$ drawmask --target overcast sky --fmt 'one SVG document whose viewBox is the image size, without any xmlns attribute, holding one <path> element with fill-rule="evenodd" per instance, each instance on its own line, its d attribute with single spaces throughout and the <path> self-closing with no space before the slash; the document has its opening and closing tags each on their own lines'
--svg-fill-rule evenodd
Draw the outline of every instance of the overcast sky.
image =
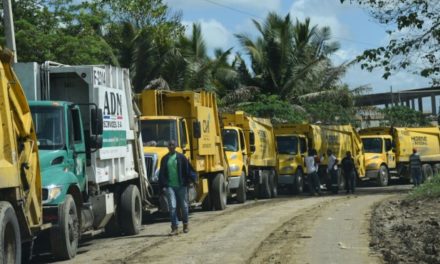
<svg viewBox="0 0 440 264">
<path fill-rule="evenodd" d="M 233 47 L 235 51 L 240 51 L 240 46 L 233 35 L 238 33 L 256 36 L 256 30 L 252 23 L 252 19 L 262 21 L 270 11 L 274 11 L 284 16 L 289 13 L 295 18 L 303 19 L 310 16 L 312 23 L 322 26 L 331 26 L 333 39 L 340 42 L 341 48 L 332 58 L 335 64 L 341 63 L 352 60 L 365 49 L 378 47 L 387 43 L 388 37 L 385 26 L 373 21 L 365 10 L 357 6 L 346 3 L 341 4 L 339 0 L 164 0 L 172 9 L 182 11 L 183 21 L 187 28 L 187 33 L 190 34 L 191 23 L 196 22 L 201 23 L 205 40 L 210 51 L 217 47 L 225 49 Z M 371 73 L 362 70 L 357 66 L 350 68 L 343 80 L 353 88 L 361 85 L 370 84 L 374 92 L 380 92 L 389 91 L 391 85 L 394 91 L 429 86 L 429 80 L 406 72 L 400 72 L 386 80 L 381 78 L 382 72 L 378 70 Z"/>
</svg>

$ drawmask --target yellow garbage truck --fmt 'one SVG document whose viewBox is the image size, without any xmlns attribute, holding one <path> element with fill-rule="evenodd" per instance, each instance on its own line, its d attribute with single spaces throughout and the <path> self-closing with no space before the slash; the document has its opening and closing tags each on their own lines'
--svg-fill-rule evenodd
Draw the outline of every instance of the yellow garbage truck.
<svg viewBox="0 0 440 264">
<path fill-rule="evenodd" d="M 404 179 L 410 180 L 409 170 L 408 166 L 409 158 L 414 148 L 417 149 L 422 161 L 422 181 L 440 172 L 440 129 L 437 127 L 420 127 L 416 128 L 400 127 L 378 127 L 361 130 L 360 132 L 365 152 L 366 174 L 369 179 L 376 180 L 379 186 L 387 186 L 391 175 Z"/>
<path fill-rule="evenodd" d="M 331 185 L 330 178 L 327 172 L 328 157 L 326 153 L 330 149 L 336 157 L 339 162 L 343 159 L 347 151 L 351 152 L 356 164 L 358 178 L 364 178 L 365 174 L 364 157 L 361 139 L 355 129 L 350 125 L 321 125 L 299 124 L 280 124 L 275 127 L 275 132 L 278 149 L 279 165 L 278 164 L 279 185 L 288 188 L 291 193 L 296 194 L 302 193 L 305 183 L 307 171 L 304 158 L 306 157 L 309 149 L 315 149 L 321 161 L 319 166 L 318 173 L 321 183 L 326 185 L 328 190 Z M 339 189 L 344 189 L 345 183 L 339 168 L 338 179 Z"/>
<path fill-rule="evenodd" d="M 172 140 L 176 142 L 176 150 L 184 154 L 191 162 L 193 169 L 197 172 L 198 178 L 195 188 L 189 191 L 189 198 L 192 204 L 201 204 L 204 210 L 223 210 L 226 206 L 228 192 L 227 188 L 228 182 L 228 168 L 221 138 L 221 130 L 215 94 L 210 92 L 175 91 L 153 90 L 143 90 L 138 96 L 141 113 L 141 124 L 145 158 L 147 170 L 154 192 L 154 197 L 160 208 L 166 210 L 167 206 L 159 188 L 158 181 L 161 160 L 168 151 L 168 143 Z"/>
<path fill-rule="evenodd" d="M 21 86 L 11 67 L 12 53 L 0 49 L 0 120 L 1 124 L 0 131 L 0 232 L 0 263 L 16 263 L 27 262 L 31 255 L 33 241 L 36 235 L 42 228 L 42 192 L 36 135 L 29 106 Z"/>
<path fill-rule="evenodd" d="M 236 193 L 236 199 L 241 203 L 246 202 L 246 196 L 247 186 L 253 187 L 255 196 L 262 198 L 271 198 L 277 196 L 277 192 L 278 178 L 276 173 L 277 159 L 276 146 L 273 127 L 269 119 L 258 118 L 247 115 L 243 111 L 238 111 L 232 114 L 222 114 L 223 132 L 223 142 L 228 162 L 231 175 L 229 182 L 229 189 L 232 193 Z"/>
</svg>

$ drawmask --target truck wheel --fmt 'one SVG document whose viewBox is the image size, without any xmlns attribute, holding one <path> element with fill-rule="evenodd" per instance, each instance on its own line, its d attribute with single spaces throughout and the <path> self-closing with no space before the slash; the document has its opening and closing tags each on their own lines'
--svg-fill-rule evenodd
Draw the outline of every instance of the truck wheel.
<svg viewBox="0 0 440 264">
<path fill-rule="evenodd" d="M 237 201 L 240 203 L 244 203 L 246 200 L 247 199 L 246 194 L 246 176 L 244 172 L 243 171 L 240 177 L 240 180 L 239 185 L 237 191 Z"/>
<path fill-rule="evenodd" d="M 227 198 L 226 185 L 225 179 L 223 174 L 219 173 L 214 178 L 212 184 L 212 194 L 211 196 L 215 211 L 216 210 L 224 210 L 226 207 Z"/>
<path fill-rule="evenodd" d="M 433 173 L 434 171 L 434 176 L 440 176 L 440 163 L 435 163 L 437 164 L 434 164 L 433 168 L 437 169 L 436 170 L 436 172 L 434 169 Z"/>
<path fill-rule="evenodd" d="M 432 167 L 428 164 L 423 164 L 422 167 L 422 183 L 423 183 L 432 179 L 433 175 L 433 171 Z"/>
<path fill-rule="evenodd" d="M 59 259 L 66 260 L 74 258 L 77 252 L 78 244 L 80 235 L 79 222 L 76 204 L 72 196 L 70 194 L 66 196 L 65 201 L 59 206 L 58 211 L 58 225 L 52 228 L 50 233 L 51 239 L 52 254 Z"/>
<path fill-rule="evenodd" d="M 381 165 L 379 169 L 377 181 L 379 186 L 382 187 L 384 187 L 388 185 L 389 177 L 389 175 L 387 167 L 385 165 Z"/>
<path fill-rule="evenodd" d="M 292 188 L 293 194 L 302 194 L 303 192 L 304 183 L 303 174 L 301 170 L 297 170 L 297 172 L 294 176 L 294 182 Z"/>
<path fill-rule="evenodd" d="M 271 194 L 270 192 L 271 198 L 276 198 L 278 194 L 277 183 L 276 178 L 276 174 L 274 170 L 272 170 L 271 172 L 270 170 L 269 181 L 270 188 Z"/>
<path fill-rule="evenodd" d="M 142 222 L 142 206 L 139 189 L 134 185 L 129 185 L 123 192 L 121 196 L 120 218 L 121 222 L 122 231 L 123 231 L 125 235 L 135 235 L 139 233 Z"/>
<path fill-rule="evenodd" d="M 21 263 L 21 258 L 22 254 L 21 249 L 21 239 L 19 226 L 17 218 L 14 210 L 12 206 L 9 202 L 1 201 L 0 204 L 0 232 L 1 236 L 0 245 L 0 259 L 1 263 Z"/>
<path fill-rule="evenodd" d="M 267 172 L 265 171 L 264 170 L 261 174 L 262 180 L 262 184 L 259 184 L 259 180 L 256 184 L 257 185 L 259 185 L 258 191 L 259 190 L 258 194 L 259 198 L 264 198 L 266 199 L 271 198 L 271 193 L 270 189 L 269 176 Z"/>
</svg>

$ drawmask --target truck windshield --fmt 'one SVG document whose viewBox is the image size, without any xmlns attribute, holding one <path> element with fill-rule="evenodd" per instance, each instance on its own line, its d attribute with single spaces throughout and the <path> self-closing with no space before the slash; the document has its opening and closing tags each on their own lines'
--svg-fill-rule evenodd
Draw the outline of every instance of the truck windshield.
<svg viewBox="0 0 440 264">
<path fill-rule="evenodd" d="M 142 138 L 144 146 L 167 147 L 170 141 L 173 140 L 177 143 L 178 142 L 177 137 L 177 126 L 175 120 L 141 120 L 142 134 Z"/>
<path fill-rule="evenodd" d="M 298 138 L 294 136 L 278 136 L 276 137 L 277 143 L 278 153 L 280 154 L 284 154 L 293 155 L 297 154 L 298 150 Z"/>
<path fill-rule="evenodd" d="M 381 138 L 363 138 L 362 140 L 365 153 L 382 153 L 382 146 L 383 142 Z"/>
<path fill-rule="evenodd" d="M 62 107 L 54 106 L 31 106 L 31 111 L 34 124 L 37 136 L 38 144 L 38 148 L 41 150 L 54 150 L 63 149 L 65 146 L 65 137 Z"/>
<path fill-rule="evenodd" d="M 224 147 L 226 151 L 231 151 L 235 152 L 238 151 L 238 134 L 236 130 L 230 129 L 224 129 L 222 133 L 223 143 Z"/>
</svg>

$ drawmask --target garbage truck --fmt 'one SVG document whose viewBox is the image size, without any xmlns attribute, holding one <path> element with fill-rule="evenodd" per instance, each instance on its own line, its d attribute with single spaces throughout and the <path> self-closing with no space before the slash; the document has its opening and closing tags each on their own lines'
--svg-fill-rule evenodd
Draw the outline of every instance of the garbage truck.
<svg viewBox="0 0 440 264">
<path fill-rule="evenodd" d="M 253 188 L 255 196 L 261 198 L 271 198 L 277 196 L 278 177 L 276 172 L 277 166 L 277 157 L 275 140 L 273 128 L 270 119 L 259 118 L 248 115 L 241 111 L 237 111 L 234 113 L 222 115 L 223 133 L 222 131 L 223 142 L 229 166 L 230 173 L 229 188 L 230 192 L 236 194 L 237 201 L 241 203 L 245 203 L 247 189 Z"/>
<path fill-rule="evenodd" d="M 153 188 L 153 197 L 155 202 L 159 207 L 161 211 L 167 211 L 168 206 L 163 194 L 159 187 L 159 175 L 161 160 L 168 151 L 168 145 L 170 141 L 176 142 L 176 151 L 184 154 L 188 158 L 193 169 L 198 175 L 195 186 L 189 190 L 189 200 L 193 206 L 201 205 L 204 210 L 223 210 L 226 206 L 228 194 L 228 168 L 221 138 L 221 130 L 215 94 L 210 92 L 176 91 L 145 89 L 137 96 L 142 114 L 141 123 L 145 160 L 150 182 Z"/>
<path fill-rule="evenodd" d="M 0 121 L 1 125 L 0 130 L 0 226 L 0 263 L 16 263 L 27 262 L 31 256 L 32 246 L 36 235 L 46 227 L 50 227 L 42 224 L 42 197 L 41 180 L 38 156 L 37 141 L 29 106 L 20 83 L 11 67 L 12 59 L 12 52 L 0 48 Z"/>
<path fill-rule="evenodd" d="M 278 169 L 280 186 L 287 187 L 290 192 L 294 194 L 298 194 L 303 192 L 306 181 L 307 170 L 305 164 L 305 158 L 308 154 L 309 149 L 316 149 L 320 162 L 319 164 L 318 173 L 321 184 L 325 184 L 329 191 L 331 185 L 330 178 L 327 172 L 328 157 L 327 150 L 331 150 L 339 162 L 345 157 L 347 151 L 350 151 L 355 162 L 358 179 L 364 179 L 365 175 L 364 155 L 363 151 L 362 142 L 356 130 L 350 125 L 323 125 L 301 124 L 280 124 L 275 126 L 275 132 L 278 149 L 279 162 Z M 338 184 L 340 190 L 346 186 L 339 167 L 338 172 Z"/>
<path fill-rule="evenodd" d="M 72 259 L 76 254 L 80 237 L 95 235 L 105 231 L 111 234 L 135 235 L 139 232 L 142 221 L 142 209 L 148 207 L 149 185 L 143 157 L 142 142 L 133 100 L 128 70 L 110 66 L 69 66 L 47 61 L 42 66 L 35 63 L 19 63 L 14 66 L 24 81 L 25 92 L 30 100 L 30 107 L 37 137 L 35 144 L 39 150 L 39 160 L 42 176 L 43 222 L 52 224 L 51 230 L 41 235 L 48 237 L 53 255 L 59 259 Z"/>
<path fill-rule="evenodd" d="M 409 169 L 409 157 L 412 153 L 413 149 L 416 149 L 420 156 L 422 163 L 422 182 L 436 174 L 440 173 L 440 129 L 437 127 L 417 127 L 413 128 L 407 127 L 378 127 L 364 129 L 360 131 L 361 138 L 363 143 L 365 154 L 366 176 L 370 179 L 376 181 L 379 186 L 388 186 L 391 175 L 406 180 L 411 180 Z"/>
</svg>

